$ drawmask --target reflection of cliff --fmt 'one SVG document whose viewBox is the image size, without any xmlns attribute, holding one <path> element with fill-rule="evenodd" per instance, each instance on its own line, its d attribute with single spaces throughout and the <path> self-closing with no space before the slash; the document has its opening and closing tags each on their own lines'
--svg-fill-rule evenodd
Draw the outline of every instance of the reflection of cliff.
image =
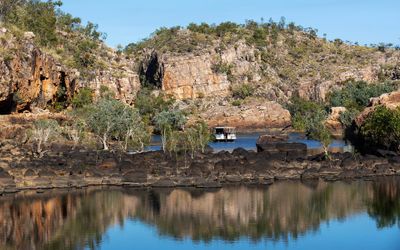
<svg viewBox="0 0 400 250">
<path fill-rule="evenodd" d="M 215 237 L 231 240 L 241 236 L 247 236 L 255 240 L 265 237 L 276 239 L 286 237 L 290 234 L 295 237 L 310 230 L 317 230 L 321 222 L 336 218 L 343 218 L 349 215 L 360 211 L 364 208 L 363 201 L 369 198 L 370 185 L 363 183 L 355 183 L 351 185 L 340 183 L 321 183 L 312 188 L 299 183 L 280 183 L 272 185 L 269 189 L 245 188 L 226 188 L 213 193 L 206 193 L 197 197 L 186 190 L 175 190 L 170 193 L 157 193 L 153 196 L 157 197 L 161 209 L 152 209 L 154 202 L 154 198 L 148 200 L 142 209 L 147 212 L 141 213 L 139 218 L 157 225 L 161 233 L 180 238 L 185 236 L 199 240 L 208 240 Z"/>
<path fill-rule="evenodd" d="M 336 218 L 344 218 L 352 214 L 368 210 L 369 214 L 376 219 L 379 226 L 390 226 L 400 219 L 400 180 L 390 179 L 383 182 L 325 183 L 321 182 L 308 185 L 295 182 L 277 183 L 267 189 L 239 187 L 225 188 L 211 192 L 196 190 L 155 190 L 149 191 L 117 190 L 107 191 L 85 190 L 77 193 L 59 194 L 51 194 L 29 198 L 25 197 L 3 198 L 0 203 L 0 245 L 8 249 L 83 249 L 86 245 L 94 249 L 102 240 L 104 233 L 112 226 L 118 224 L 123 225 L 127 218 L 134 218 L 157 227 L 160 233 L 177 238 L 187 237 L 196 240 L 208 240 L 219 238 L 230 240 L 245 236 L 257 241 L 262 238 L 281 239 L 290 235 L 294 237 L 319 228 L 320 223 Z"/>
<path fill-rule="evenodd" d="M 87 190 L 79 193 L 58 195 L 55 197 L 43 197 L 7 199 L 1 202 L 0 209 L 0 245 L 8 249 L 80 249 L 87 245 L 93 245 L 100 240 L 107 228 L 116 223 L 122 223 L 129 213 L 135 211 L 134 207 L 136 203 L 136 197 L 126 197 L 120 192 L 93 192 Z"/>
</svg>

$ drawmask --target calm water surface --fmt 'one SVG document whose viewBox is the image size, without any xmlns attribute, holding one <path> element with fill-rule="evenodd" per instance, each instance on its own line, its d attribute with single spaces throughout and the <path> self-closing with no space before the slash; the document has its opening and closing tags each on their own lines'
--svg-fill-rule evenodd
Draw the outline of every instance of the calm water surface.
<svg viewBox="0 0 400 250">
<path fill-rule="evenodd" d="M 227 151 L 232 151 L 237 148 L 243 148 L 247 150 L 252 150 L 256 151 L 256 142 L 260 135 L 264 133 L 250 133 L 246 134 L 237 134 L 237 140 L 233 142 L 212 142 L 208 144 L 214 149 L 215 153 L 216 152 L 224 150 Z M 305 143 L 309 149 L 317 149 L 322 147 L 322 144 L 318 141 L 306 139 L 304 136 L 299 133 L 290 133 L 289 136 L 288 142 L 296 142 Z M 152 139 L 153 146 L 148 147 L 148 150 L 161 150 L 161 140 L 160 136 L 156 135 Z M 329 147 L 342 148 L 348 145 L 344 140 L 333 140 L 331 146 Z"/>
<path fill-rule="evenodd" d="M 302 183 L 298 182 L 281 182 L 268 187 L 228 187 L 216 190 L 181 189 L 145 190 L 123 189 L 87 189 L 71 192 L 55 191 L 31 196 L 20 194 L 0 198 L 0 249 L 167 249 L 320 249 L 400 249 L 400 178 L 388 178 L 377 181 L 337 182 L 333 183 L 317 182 Z"/>
</svg>

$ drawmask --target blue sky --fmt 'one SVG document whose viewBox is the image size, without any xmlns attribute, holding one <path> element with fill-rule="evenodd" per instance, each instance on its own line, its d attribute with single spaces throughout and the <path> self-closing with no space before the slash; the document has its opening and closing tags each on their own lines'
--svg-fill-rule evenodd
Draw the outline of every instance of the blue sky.
<svg viewBox="0 0 400 250">
<path fill-rule="evenodd" d="M 156 29 L 163 26 L 167 27 L 179 25 L 184 26 L 192 22 L 219 23 L 225 21 L 231 21 L 242 23 L 250 19 L 258 21 L 262 18 L 266 20 L 272 18 L 277 21 L 283 16 L 288 20 L 305 27 L 312 27 L 318 29 L 321 37 L 325 32 L 329 39 L 339 38 L 362 44 L 366 44 L 383 42 L 396 44 L 400 44 L 400 0 L 146 0 L 64 0 L 63 10 L 81 18 L 84 22 L 89 21 L 99 24 L 99 29 L 107 34 L 107 43 L 112 46 L 125 45 L 131 42 L 135 42 L 147 37 Z"/>
</svg>

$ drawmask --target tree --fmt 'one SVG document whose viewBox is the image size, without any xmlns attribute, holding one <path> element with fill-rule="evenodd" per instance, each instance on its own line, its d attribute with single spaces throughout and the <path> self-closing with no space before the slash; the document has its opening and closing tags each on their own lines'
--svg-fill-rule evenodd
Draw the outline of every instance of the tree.
<svg viewBox="0 0 400 250">
<path fill-rule="evenodd" d="M 292 116 L 292 126 L 296 129 L 305 132 L 308 138 L 320 141 L 323 147 L 326 157 L 330 158 L 329 157 L 328 148 L 332 140 L 331 132 L 326 128 L 325 123 L 327 117 L 327 113 L 323 105 L 315 102 L 305 100 L 298 98 L 293 98 L 288 106 L 288 108 Z"/>
<path fill-rule="evenodd" d="M 113 139 L 119 142 L 123 149 L 127 150 L 129 146 L 134 146 L 139 150 L 143 150 L 144 146 L 148 144 L 149 132 L 145 127 L 137 111 L 121 102 L 114 99 L 102 99 L 92 106 L 86 118 L 86 122 L 90 130 L 95 134 L 102 144 L 104 150 L 109 150 L 109 142 Z"/>
<path fill-rule="evenodd" d="M 56 13 L 56 9 L 62 5 L 62 1 L 48 1 L 44 2 L 37 0 L 31 0 L 22 2 L 15 7 L 10 10 L 6 17 L 6 23 L 12 24 L 25 31 L 31 31 L 35 33 L 38 41 L 41 45 L 46 46 L 54 45 L 57 41 L 56 28 L 57 18 Z"/>
<path fill-rule="evenodd" d="M 186 129 L 185 130 L 183 134 L 184 141 L 184 145 L 183 145 L 185 153 L 188 149 L 191 153 L 191 157 L 194 158 L 194 154 L 198 151 L 204 153 L 207 146 L 211 139 L 211 134 L 206 123 L 203 121 L 201 121 L 190 127 Z"/>
<path fill-rule="evenodd" d="M 332 136 L 330 132 L 326 127 L 324 124 L 320 123 L 319 124 L 315 124 L 315 126 L 310 127 L 306 133 L 309 139 L 319 140 L 318 141 L 322 144 L 324 151 L 326 157 L 329 158 L 329 152 L 328 150 L 330 145 L 332 141 Z"/>
<path fill-rule="evenodd" d="M 122 150 L 126 151 L 130 148 L 136 151 L 142 152 L 147 144 L 148 145 L 151 139 L 151 134 L 149 130 L 146 126 L 142 119 L 137 110 L 130 108 L 126 108 L 120 113 L 120 117 L 117 117 L 117 130 L 116 137 L 120 143 Z"/>
<path fill-rule="evenodd" d="M 16 9 L 16 7 L 25 2 L 24 0 L 1 0 L 0 9 L 0 22 L 4 22 L 6 19 L 9 14 Z"/>
<path fill-rule="evenodd" d="M 75 148 L 81 142 L 84 137 L 86 128 L 86 124 L 84 120 L 78 117 L 73 117 L 72 121 L 70 122 L 69 126 L 65 127 L 63 132 L 64 132 L 68 139 L 72 141 L 73 143 L 73 148 Z"/>
<path fill-rule="evenodd" d="M 361 135 L 366 143 L 373 146 L 382 147 L 386 149 L 398 151 L 400 150 L 400 108 L 394 109 L 396 110 L 391 110 L 383 106 L 378 106 L 367 118 L 364 122 L 360 129 Z"/>
<path fill-rule="evenodd" d="M 327 117 L 327 113 L 323 105 L 319 103 L 314 102 L 305 100 L 297 97 L 291 98 L 291 103 L 286 106 L 291 114 L 292 125 L 295 129 L 306 132 L 311 130 L 316 124 L 321 124 Z"/>
<path fill-rule="evenodd" d="M 39 158 L 42 158 L 44 154 L 45 153 L 44 148 L 49 140 L 55 137 L 59 134 L 59 126 L 57 122 L 57 121 L 50 119 L 41 119 L 36 121 L 35 121 L 33 125 L 33 129 L 31 131 L 31 135 L 30 139 L 34 141 L 34 146 L 36 147 L 35 152 Z"/>
<path fill-rule="evenodd" d="M 150 89 L 144 88 L 142 89 L 141 89 L 136 98 L 135 103 L 135 108 L 137 108 L 142 116 L 146 117 L 151 121 L 153 121 L 155 116 L 159 113 L 163 111 L 166 111 L 171 109 L 173 104 L 175 101 L 173 98 L 169 98 L 169 97 L 162 94 L 156 95 L 153 94 Z"/>
<path fill-rule="evenodd" d="M 174 110 L 170 111 L 163 111 L 157 114 L 154 118 L 154 122 L 158 130 L 160 131 L 162 140 L 162 147 L 164 152 L 167 152 L 167 147 L 168 139 L 170 138 L 169 135 L 171 135 L 173 131 L 181 130 L 186 122 L 186 120 L 187 120 L 185 116 L 181 111 L 177 110 Z"/>
</svg>

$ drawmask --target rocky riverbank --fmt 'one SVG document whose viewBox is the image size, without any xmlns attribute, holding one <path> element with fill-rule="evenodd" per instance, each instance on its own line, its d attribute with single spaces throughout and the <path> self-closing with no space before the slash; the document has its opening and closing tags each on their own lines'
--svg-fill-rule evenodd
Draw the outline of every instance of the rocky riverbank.
<svg viewBox="0 0 400 250">
<path fill-rule="evenodd" d="M 302 147 L 274 147 L 272 151 L 253 152 L 242 149 L 236 149 L 232 153 L 226 152 L 199 154 L 193 159 L 182 155 L 174 156 L 167 155 L 160 152 L 150 152 L 132 155 L 82 149 L 73 150 L 67 145 L 55 145 L 40 159 L 34 158 L 28 146 L 15 146 L 2 142 L 0 149 L 0 193 L 9 193 L 32 189 L 73 188 L 80 188 L 90 186 L 110 185 L 117 186 L 170 188 L 177 187 L 217 188 L 227 184 L 238 184 L 269 185 L 279 180 L 296 179 L 296 180 L 317 179 L 332 181 L 346 179 L 363 178 L 400 175 L 400 156 L 379 157 L 370 155 L 360 156 L 355 156 L 349 153 L 332 154 L 330 160 L 326 160 L 322 155 L 312 156 L 306 156 L 301 153 Z"/>
</svg>

